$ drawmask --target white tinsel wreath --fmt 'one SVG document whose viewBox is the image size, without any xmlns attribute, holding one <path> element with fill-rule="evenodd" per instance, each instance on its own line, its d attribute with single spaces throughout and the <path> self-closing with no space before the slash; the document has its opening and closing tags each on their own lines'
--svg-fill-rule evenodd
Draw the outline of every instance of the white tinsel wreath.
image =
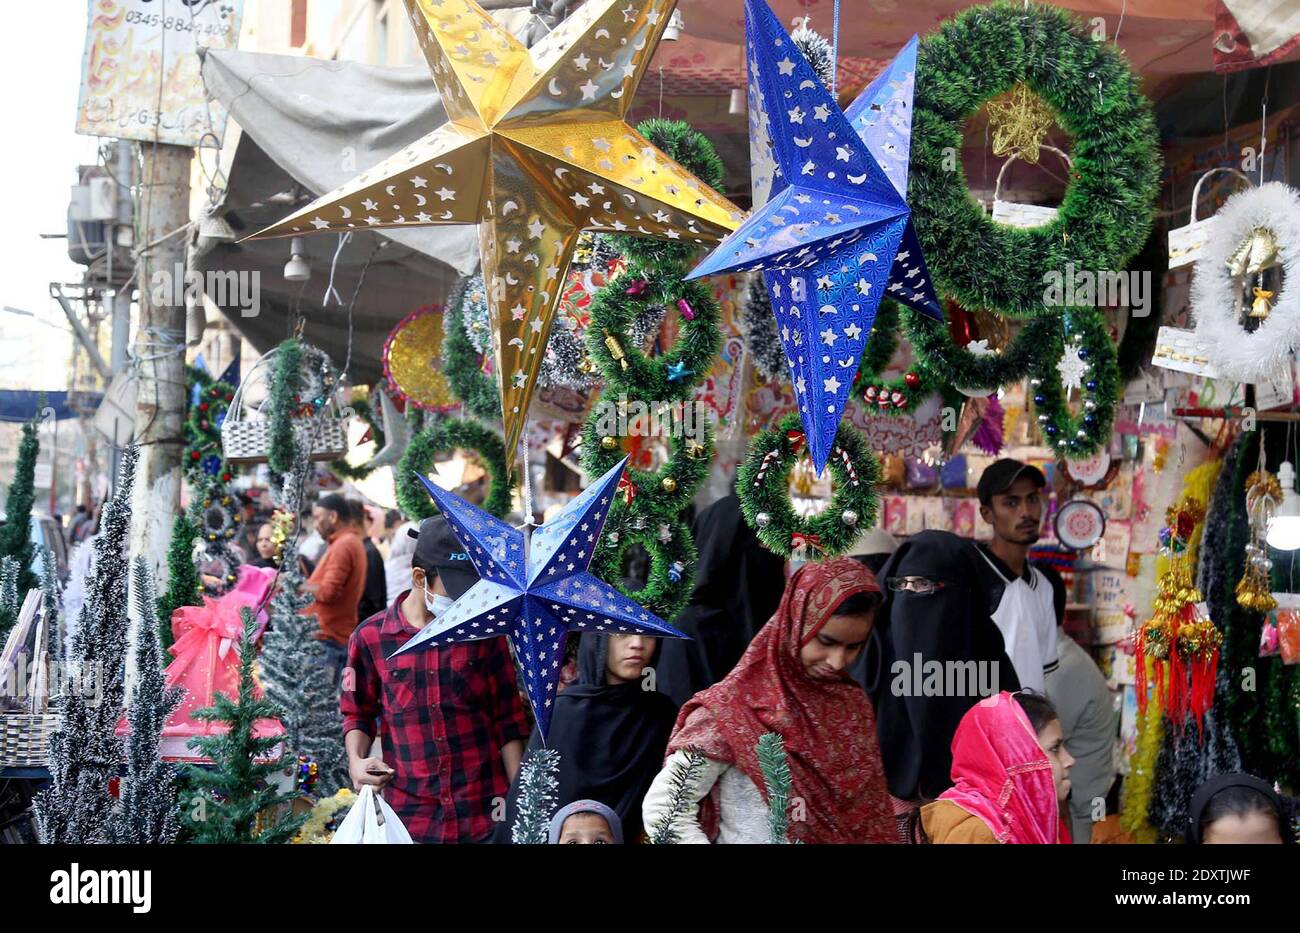
<svg viewBox="0 0 1300 933">
<path fill-rule="evenodd" d="M 1225 378 L 1250 383 L 1263 382 L 1279 373 L 1300 346 L 1300 193 L 1283 183 L 1271 182 L 1232 196 L 1215 216 L 1212 235 L 1196 264 L 1191 297 L 1197 337 L 1212 365 Z M 1237 311 L 1242 280 L 1231 275 L 1226 264 L 1234 252 L 1259 226 L 1272 231 L 1278 243 L 1278 259 L 1284 277 L 1269 314 L 1252 334 L 1242 328 Z"/>
</svg>

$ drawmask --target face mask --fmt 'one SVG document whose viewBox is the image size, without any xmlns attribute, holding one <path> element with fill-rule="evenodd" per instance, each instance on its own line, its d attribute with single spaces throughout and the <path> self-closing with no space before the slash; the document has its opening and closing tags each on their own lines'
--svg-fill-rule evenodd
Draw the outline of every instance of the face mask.
<svg viewBox="0 0 1300 933">
<path fill-rule="evenodd" d="M 426 586 L 424 592 L 424 596 L 426 608 L 434 618 L 439 617 L 447 611 L 455 601 L 449 597 L 438 594 L 432 594 Z"/>
</svg>

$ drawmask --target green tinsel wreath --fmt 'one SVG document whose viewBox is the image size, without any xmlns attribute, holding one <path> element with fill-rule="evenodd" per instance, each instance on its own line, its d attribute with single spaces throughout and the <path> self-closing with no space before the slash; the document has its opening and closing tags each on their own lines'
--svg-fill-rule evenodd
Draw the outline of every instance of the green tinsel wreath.
<svg viewBox="0 0 1300 933">
<path fill-rule="evenodd" d="M 611 510 L 601 537 L 601 543 L 592 563 L 592 572 L 661 617 L 670 618 L 688 603 L 694 584 L 694 570 L 698 556 L 689 528 L 680 518 L 675 516 L 665 523 L 646 521 L 643 526 L 625 510 Z M 645 586 L 634 591 L 622 586 L 623 559 L 627 548 L 634 543 L 644 547 L 651 557 L 650 571 Z M 662 524 L 668 528 L 667 540 L 661 540 L 660 529 Z"/>
<path fill-rule="evenodd" d="M 776 429 L 765 431 L 755 437 L 745 462 L 738 468 L 737 491 L 744 517 L 765 547 L 781 556 L 792 556 L 802 538 L 809 554 L 829 558 L 846 552 L 857 540 L 863 529 L 874 526 L 879 505 L 875 490 L 880 470 L 866 443 L 865 437 L 845 420 L 841 422 L 828 464 L 836 484 L 829 507 L 809 519 L 798 517 L 791 505 L 788 486 L 789 475 L 804 444 L 800 417 L 796 411 L 785 416 Z M 846 521 L 846 513 L 852 513 L 852 521 Z"/>
<path fill-rule="evenodd" d="M 377 449 L 382 448 L 384 443 L 384 433 L 371 405 L 367 400 L 357 398 L 348 403 L 354 415 L 361 418 L 369 427 Z M 342 458 L 328 463 L 328 469 L 341 479 L 358 480 L 367 478 L 375 469 L 367 463 L 353 466 Z"/>
<path fill-rule="evenodd" d="M 471 420 L 447 419 L 413 436 L 395 471 L 395 490 L 400 509 L 409 520 L 420 520 L 440 514 L 418 476 L 424 476 L 432 466 L 435 456 L 459 448 L 476 452 L 482 459 L 489 476 L 488 490 L 482 508 L 495 516 L 504 517 L 511 508 L 511 485 L 508 473 L 509 469 L 501 436 L 490 428 Z"/>
<path fill-rule="evenodd" d="M 1091 456 L 1109 440 L 1120 385 L 1116 348 L 1110 336 L 1104 315 L 1094 308 L 1068 310 L 1052 336 L 1052 340 L 1033 366 L 1030 384 L 1033 401 L 1038 410 L 1038 422 L 1045 439 L 1059 455 L 1070 458 Z M 1070 413 L 1058 363 L 1069 348 L 1074 348 L 1088 369 L 1083 378 L 1081 409 L 1078 414 Z"/>
<path fill-rule="evenodd" d="M 499 392 L 495 380 L 482 371 L 480 356 L 467 334 L 464 324 L 465 304 L 473 288 L 483 288 L 481 276 L 476 275 L 461 279 L 450 297 L 445 314 L 445 327 L 442 354 L 443 372 L 456 396 L 460 399 L 469 413 L 486 420 L 500 420 L 501 415 Z"/>
<path fill-rule="evenodd" d="M 1048 313 L 1042 299 L 1044 274 L 1067 269 L 1120 270 L 1141 246 L 1151 226 L 1160 173 L 1158 134 L 1149 101 L 1140 93 L 1140 81 L 1116 46 L 1092 39 L 1074 15 L 1049 7 L 1014 2 L 975 7 L 963 11 L 920 42 L 916 74 L 909 196 L 916 228 L 938 288 L 968 307 L 986 308 L 1011 317 L 1031 317 Z M 970 195 L 960 158 L 963 122 L 987 102 L 1021 82 L 1051 106 L 1061 127 L 1073 137 L 1071 180 L 1054 221 L 1041 227 L 1022 229 L 994 223 Z"/>
<path fill-rule="evenodd" d="M 279 347 L 275 358 L 268 399 L 265 405 L 271 422 L 268 464 L 272 472 L 282 474 L 292 469 L 296 446 L 293 428 L 293 417 L 297 399 L 302 387 L 302 365 L 304 357 L 304 347 L 296 337 L 284 341 Z"/>
</svg>

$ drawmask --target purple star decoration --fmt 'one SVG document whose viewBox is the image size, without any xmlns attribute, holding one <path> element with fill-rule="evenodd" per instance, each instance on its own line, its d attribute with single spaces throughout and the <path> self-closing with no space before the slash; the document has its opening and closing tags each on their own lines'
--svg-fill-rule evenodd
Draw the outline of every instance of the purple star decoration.
<svg viewBox="0 0 1300 933">
<path fill-rule="evenodd" d="M 640 634 L 662 637 L 687 637 L 588 572 L 617 486 L 627 462 L 626 458 L 577 496 L 557 515 L 529 535 L 420 477 L 467 553 L 480 579 L 440 617 L 409 640 L 398 652 L 506 635 L 524 675 L 524 681 L 541 735 L 544 741 L 554 706 L 567 633 L 572 629 L 609 634 Z"/>
<path fill-rule="evenodd" d="M 917 42 L 915 36 L 845 113 L 841 111 L 764 0 L 745 0 L 754 211 L 748 219 L 695 268 L 687 278 L 741 271 L 764 271 L 813 461 L 819 473 L 825 467 L 881 299 L 887 295 L 939 320 L 943 318 L 905 201 L 911 130 L 911 113 Z"/>
</svg>

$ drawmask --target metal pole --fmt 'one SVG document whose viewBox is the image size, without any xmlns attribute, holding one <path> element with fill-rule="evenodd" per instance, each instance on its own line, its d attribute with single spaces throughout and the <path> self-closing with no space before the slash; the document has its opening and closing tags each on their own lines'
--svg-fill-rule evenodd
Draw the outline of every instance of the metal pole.
<svg viewBox="0 0 1300 933">
<path fill-rule="evenodd" d="M 139 319 L 135 337 L 136 397 L 135 442 L 140 448 L 134 491 L 130 553 L 145 557 L 161 587 L 166 583 L 166 553 L 174 517 L 179 513 L 182 475 L 183 426 L 186 398 L 184 359 L 185 333 L 183 284 L 171 280 L 184 273 L 186 236 L 165 236 L 187 225 L 189 208 L 191 149 L 167 144 L 139 143 L 142 162 L 138 202 L 142 243 L 149 244 L 137 258 L 139 293 Z"/>
</svg>

